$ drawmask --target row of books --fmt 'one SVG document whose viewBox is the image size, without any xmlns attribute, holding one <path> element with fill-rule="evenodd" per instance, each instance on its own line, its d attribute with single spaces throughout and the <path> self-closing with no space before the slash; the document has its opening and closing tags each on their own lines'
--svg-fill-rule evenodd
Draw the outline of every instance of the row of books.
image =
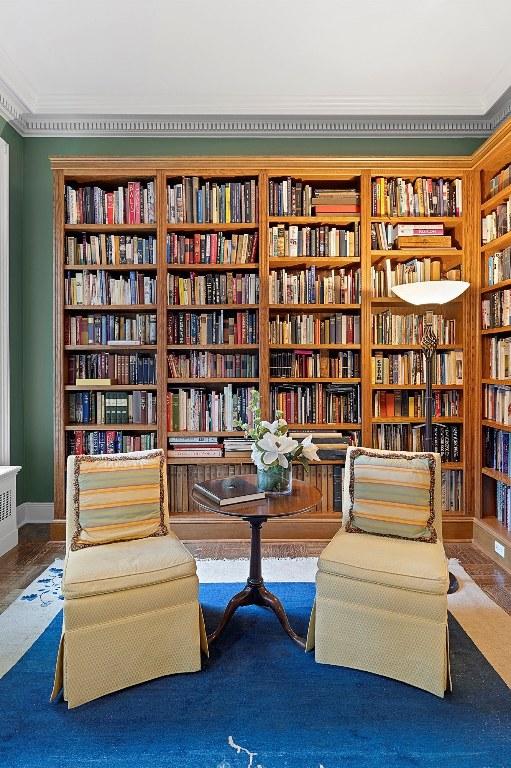
<svg viewBox="0 0 511 768">
<path fill-rule="evenodd" d="M 270 408 L 271 412 L 278 410 L 282 411 L 288 423 L 313 424 L 359 423 L 361 410 L 360 397 L 360 387 L 356 385 L 328 384 L 317 384 L 277 384 L 271 386 L 270 395 Z"/>
<path fill-rule="evenodd" d="M 375 417 L 385 418 L 396 417 L 425 418 L 425 393 L 404 390 L 390 391 L 381 390 L 374 393 L 373 406 L 373 413 Z M 461 416 L 461 400 L 460 393 L 456 391 L 445 392 L 437 391 L 434 394 L 434 402 L 433 417 L 444 417 Z"/>
<path fill-rule="evenodd" d="M 86 186 L 65 185 L 65 220 L 67 224 L 151 224 L 155 222 L 155 186 L 153 181 L 144 182 L 136 181 L 131 181 L 124 185 L 119 185 L 116 189 L 106 190 L 98 186 Z"/>
<path fill-rule="evenodd" d="M 105 430 L 90 431 L 74 430 L 66 433 L 66 446 L 67 454 L 82 455 L 113 454 L 147 450 L 156 449 L 157 437 L 155 432 L 131 434 L 125 431 Z"/>
<path fill-rule="evenodd" d="M 218 311 L 205 313 L 175 312 L 169 313 L 167 317 L 167 338 L 168 344 L 196 344 L 200 345 L 209 344 L 257 344 L 259 337 L 258 312 L 248 310 L 235 312 L 219 310 Z"/>
<path fill-rule="evenodd" d="M 269 227 L 269 258 L 280 257 L 358 257 L 360 253 L 360 228 L 357 221 L 351 229 L 340 228 L 327 226 L 305 227 L 278 225 Z"/>
<path fill-rule="evenodd" d="M 137 390 L 132 392 L 108 391 L 90 392 L 86 391 L 69 393 L 69 423 L 74 424 L 155 424 L 157 419 L 156 406 L 156 392 L 142 390 Z"/>
<path fill-rule="evenodd" d="M 284 269 L 270 271 L 269 280 L 269 304 L 329 304 L 360 303 L 361 297 L 361 269 L 333 269 L 326 271 L 317 271 L 315 266 L 295 273 Z"/>
<path fill-rule="evenodd" d="M 418 385 L 425 384 L 425 359 L 422 351 L 408 351 L 400 353 L 374 352 L 371 361 L 371 380 L 373 384 Z M 432 380 L 433 384 L 454 385 L 463 385 L 463 352 L 459 350 L 437 352 L 433 361 L 432 372 Z"/>
<path fill-rule="evenodd" d="M 141 353 L 127 354 L 103 352 L 102 353 L 72 354 L 68 356 L 68 384 L 82 383 L 79 380 L 88 379 L 108 380 L 112 383 L 121 384 L 156 384 L 156 362 L 154 354 L 145 354 Z"/>
<path fill-rule="evenodd" d="M 442 265 L 440 260 L 427 258 L 414 258 L 409 261 L 395 263 L 389 258 L 384 260 L 380 265 L 371 267 L 371 281 L 373 297 L 393 297 L 392 286 L 441 279 Z M 454 269 L 451 279 L 460 279 L 454 276 Z"/>
<path fill-rule="evenodd" d="M 442 512 L 452 513 L 461 512 L 463 509 L 463 474 L 462 470 L 444 470 L 441 474 L 441 488 Z"/>
<path fill-rule="evenodd" d="M 511 432 L 504 431 L 497 429 L 487 427 L 484 429 L 483 446 L 484 458 L 485 466 L 511 477 Z"/>
<path fill-rule="evenodd" d="M 66 273 L 64 291 L 66 305 L 99 305 L 97 306 L 144 304 L 152 305 L 157 303 L 157 279 L 140 272 L 130 271 L 128 276 L 121 275 L 113 278 L 110 273 L 99 269 L 97 273 L 88 272 Z"/>
<path fill-rule="evenodd" d="M 498 193 L 498 192 L 511 184 L 511 164 L 506 166 L 502 169 L 494 176 L 490 179 L 489 186 L 490 197 Z"/>
<path fill-rule="evenodd" d="M 252 415 L 248 410 L 252 389 L 247 387 L 228 385 L 221 390 L 200 388 L 182 388 L 167 391 L 167 432 L 182 431 L 233 431 L 235 421 L 239 419 L 246 423 L 251 424 L 253 420 Z"/>
<path fill-rule="evenodd" d="M 501 482 L 496 482 L 496 497 L 495 512 L 497 520 L 505 527 L 507 531 L 511 532 L 511 486 Z"/>
<path fill-rule="evenodd" d="M 69 235 L 65 237 L 65 265 L 112 265 L 135 264 L 157 264 L 157 238 L 153 236 L 105 234 L 96 235 L 83 233 L 81 236 Z"/>
<path fill-rule="evenodd" d="M 121 345 L 156 344 L 157 330 L 157 317 L 155 313 L 139 313 L 130 315 L 110 314 L 94 314 L 67 316 L 65 320 L 65 345 Z"/>
<path fill-rule="evenodd" d="M 271 352 L 270 359 L 270 377 L 275 378 L 309 378 L 313 377 L 334 378 L 358 378 L 360 374 L 360 352 L 351 350 L 334 352 L 329 352 L 327 356 L 312 350 L 294 350 L 296 351 Z"/>
<path fill-rule="evenodd" d="M 510 386 L 486 385 L 483 386 L 483 419 L 492 420 L 507 426 L 511 425 L 511 378 L 510 380 Z"/>
<path fill-rule="evenodd" d="M 490 378 L 499 379 L 511 379 L 511 337 L 504 337 L 494 336 L 490 338 L 489 351 L 489 371 Z"/>
<path fill-rule="evenodd" d="M 440 178 L 417 178 L 413 182 L 402 178 L 376 177 L 372 182 L 372 215 L 377 216 L 461 216 L 463 212 L 462 182 L 459 178 L 451 180 Z"/>
<path fill-rule="evenodd" d="M 492 286 L 498 284 L 499 282 L 511 279 L 511 246 L 502 250 L 489 255 L 487 265 L 487 282 L 488 286 Z"/>
<path fill-rule="evenodd" d="M 491 293 L 482 301 L 482 328 L 487 329 L 501 327 L 511 325 L 511 289 L 505 289 Z"/>
<path fill-rule="evenodd" d="M 167 211 L 169 223 L 248 223 L 257 221 L 257 183 L 255 179 L 244 181 L 213 182 L 195 177 L 183 177 L 182 181 L 167 185 Z"/>
<path fill-rule="evenodd" d="M 242 353 L 217 353 L 206 351 L 192 351 L 184 354 L 171 354 L 167 356 L 169 378 L 239 378 L 244 377 L 253 378 L 259 376 L 258 359 L 257 355 Z"/>
<path fill-rule="evenodd" d="M 443 223 L 427 224 L 423 223 L 417 224 L 395 224 L 384 222 L 372 222 L 371 227 L 371 250 L 388 250 L 406 248 L 425 248 L 452 247 L 451 235 L 445 235 Z"/>
<path fill-rule="evenodd" d="M 277 315 L 269 321 L 269 338 L 270 344 L 360 344 L 360 314 L 345 314 L 337 313 L 329 317 L 322 318 L 312 314 L 293 315 L 287 314 L 282 316 Z"/>
<path fill-rule="evenodd" d="M 166 240 L 166 261 L 170 264 L 215 264 L 258 263 L 258 231 L 251 233 L 234 233 L 227 235 L 221 232 L 215 233 L 195 233 L 191 235 L 182 235 L 175 233 L 168 233 Z"/>
<path fill-rule="evenodd" d="M 391 345 L 402 344 L 421 344 L 425 326 L 425 314 L 409 314 L 403 315 L 395 314 L 389 309 L 372 315 L 372 338 L 373 344 L 387 344 Z M 456 344 L 456 320 L 446 318 L 440 314 L 432 314 L 432 329 L 438 339 L 439 344 Z"/>
<path fill-rule="evenodd" d="M 168 274 L 167 279 L 168 301 L 170 306 L 179 305 L 185 306 L 194 305 L 237 304 L 257 304 L 259 300 L 259 276 L 255 274 L 236 274 L 231 272 L 202 275 L 191 272 L 189 277 L 183 277 L 173 274 Z"/>
<path fill-rule="evenodd" d="M 372 430 L 373 447 L 385 450 L 419 452 L 424 450 L 424 425 L 396 424 L 374 424 Z M 432 427 L 432 433 L 433 451 L 440 454 L 443 462 L 461 462 L 461 425 L 457 424 L 444 425 L 435 423 Z"/>
<path fill-rule="evenodd" d="M 511 197 L 507 201 L 497 206 L 497 208 L 489 213 L 481 219 L 481 231 L 482 243 L 485 244 L 511 231 Z"/>
</svg>

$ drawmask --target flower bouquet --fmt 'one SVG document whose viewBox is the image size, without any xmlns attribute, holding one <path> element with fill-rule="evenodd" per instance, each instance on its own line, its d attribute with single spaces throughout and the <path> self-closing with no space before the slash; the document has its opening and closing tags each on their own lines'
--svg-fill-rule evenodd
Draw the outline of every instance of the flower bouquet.
<svg viewBox="0 0 511 768">
<path fill-rule="evenodd" d="M 310 461 L 318 461 L 317 446 L 313 444 L 311 434 L 300 442 L 288 436 L 288 425 L 281 411 L 275 411 L 275 419 L 272 423 L 261 419 L 260 400 L 259 392 L 253 390 L 248 407 L 253 416 L 253 427 L 239 420 L 235 421 L 235 426 L 244 430 L 246 437 L 254 441 L 251 457 L 257 469 L 258 490 L 274 495 L 285 495 L 291 493 L 292 487 L 292 460 L 301 463 L 307 470 Z"/>
</svg>

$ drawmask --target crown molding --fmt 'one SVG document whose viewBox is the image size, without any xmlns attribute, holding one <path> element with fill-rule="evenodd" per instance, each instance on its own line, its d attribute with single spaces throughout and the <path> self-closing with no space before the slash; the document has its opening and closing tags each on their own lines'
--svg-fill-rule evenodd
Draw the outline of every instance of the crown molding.
<svg viewBox="0 0 511 768">
<path fill-rule="evenodd" d="M 190 115 L 170 116 L 166 115 L 58 114 L 38 114 L 30 111 L 23 102 L 16 98 L 4 81 L 0 80 L 0 113 L 24 137 L 198 137 L 294 138 L 387 137 L 474 137 L 487 138 L 511 113 L 511 87 L 506 91 L 485 115 L 355 115 L 351 116 L 307 115 Z"/>
</svg>

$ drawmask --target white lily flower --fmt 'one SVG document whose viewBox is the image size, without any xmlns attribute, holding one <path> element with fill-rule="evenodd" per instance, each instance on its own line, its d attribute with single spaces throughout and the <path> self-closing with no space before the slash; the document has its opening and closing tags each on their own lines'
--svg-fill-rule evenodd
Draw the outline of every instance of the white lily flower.
<svg viewBox="0 0 511 768">
<path fill-rule="evenodd" d="M 275 434 L 278 429 L 279 425 L 279 421 L 277 420 L 276 420 L 271 423 L 267 421 L 263 420 L 260 423 L 261 427 L 262 427 L 268 430 L 271 434 Z"/>
<path fill-rule="evenodd" d="M 318 452 L 318 446 L 312 443 L 312 435 L 308 435 L 301 443 L 302 447 L 302 455 L 309 461 L 319 461 Z"/>
<path fill-rule="evenodd" d="M 282 436 L 277 440 L 279 453 L 287 454 L 295 451 L 298 446 L 298 442 L 295 440 L 287 436 Z"/>
</svg>

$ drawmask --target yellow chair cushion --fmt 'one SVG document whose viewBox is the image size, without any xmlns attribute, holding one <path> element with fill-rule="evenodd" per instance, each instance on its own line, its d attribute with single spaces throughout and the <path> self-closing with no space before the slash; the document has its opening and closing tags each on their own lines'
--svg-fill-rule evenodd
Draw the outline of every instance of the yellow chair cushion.
<svg viewBox="0 0 511 768">
<path fill-rule="evenodd" d="M 447 563 L 442 542 L 428 543 L 380 537 L 366 534 L 353 535 L 342 529 L 321 553 L 318 563 L 318 568 L 321 572 L 378 584 L 420 592 L 427 592 L 435 594 L 446 594 L 449 581 Z"/>
<path fill-rule="evenodd" d="M 64 570 L 62 589 L 63 594 L 66 599 L 78 598 L 108 593 L 160 583 L 195 575 L 196 571 L 195 560 L 185 547 L 171 531 L 167 536 L 106 544 L 101 547 L 93 547 L 76 550 L 68 550 Z"/>
</svg>

